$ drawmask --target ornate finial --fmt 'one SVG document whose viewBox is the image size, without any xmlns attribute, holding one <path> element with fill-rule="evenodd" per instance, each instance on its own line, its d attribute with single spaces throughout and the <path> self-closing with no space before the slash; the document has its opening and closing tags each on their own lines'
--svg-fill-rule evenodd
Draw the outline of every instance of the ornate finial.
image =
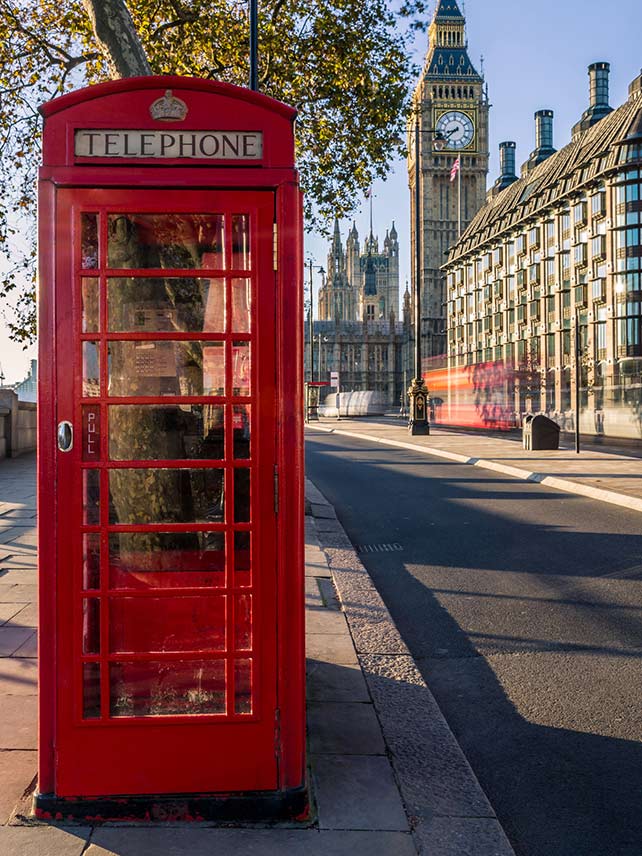
<svg viewBox="0 0 642 856">
<path fill-rule="evenodd" d="M 484 57 L 483 53 L 480 57 L 480 74 L 483 78 L 484 72 Z"/>
<path fill-rule="evenodd" d="M 163 97 L 158 99 L 151 104 L 150 108 L 150 113 L 153 119 L 159 121 L 180 121 L 184 120 L 188 112 L 188 108 L 184 101 L 172 95 L 172 91 L 168 89 Z"/>
</svg>

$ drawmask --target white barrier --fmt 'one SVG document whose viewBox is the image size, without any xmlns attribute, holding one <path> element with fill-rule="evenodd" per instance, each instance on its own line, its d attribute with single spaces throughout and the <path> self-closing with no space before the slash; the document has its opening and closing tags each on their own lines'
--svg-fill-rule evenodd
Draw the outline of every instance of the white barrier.
<svg viewBox="0 0 642 856">
<path fill-rule="evenodd" d="M 383 415 L 388 408 L 387 399 L 382 392 L 368 390 L 363 391 L 343 392 L 338 394 L 339 402 L 339 415 L 347 417 Z M 323 404 L 319 405 L 318 410 L 319 416 L 337 418 L 337 393 L 329 393 L 326 397 Z"/>
</svg>

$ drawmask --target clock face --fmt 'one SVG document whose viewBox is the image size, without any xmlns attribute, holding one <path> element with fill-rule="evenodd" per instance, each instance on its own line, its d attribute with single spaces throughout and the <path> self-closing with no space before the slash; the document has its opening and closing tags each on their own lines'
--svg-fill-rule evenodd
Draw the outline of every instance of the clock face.
<svg viewBox="0 0 642 856">
<path fill-rule="evenodd" d="M 457 111 L 450 111 L 440 116 L 436 125 L 436 131 L 441 134 L 446 141 L 446 149 L 463 149 L 468 147 L 473 141 L 475 132 L 473 121 L 467 114 Z"/>
</svg>

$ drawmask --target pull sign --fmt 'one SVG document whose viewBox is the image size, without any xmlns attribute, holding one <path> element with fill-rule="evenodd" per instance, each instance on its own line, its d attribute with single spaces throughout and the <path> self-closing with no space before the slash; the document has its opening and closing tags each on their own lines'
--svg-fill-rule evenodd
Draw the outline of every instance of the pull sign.
<svg viewBox="0 0 642 856">
<path fill-rule="evenodd" d="M 73 447 L 73 427 L 71 423 L 67 421 L 62 421 L 58 424 L 57 435 L 58 449 L 63 452 L 69 452 Z"/>
<path fill-rule="evenodd" d="M 100 407 L 96 405 L 83 406 L 83 432 L 82 455 L 83 461 L 90 461 L 97 460 L 100 456 Z"/>
</svg>

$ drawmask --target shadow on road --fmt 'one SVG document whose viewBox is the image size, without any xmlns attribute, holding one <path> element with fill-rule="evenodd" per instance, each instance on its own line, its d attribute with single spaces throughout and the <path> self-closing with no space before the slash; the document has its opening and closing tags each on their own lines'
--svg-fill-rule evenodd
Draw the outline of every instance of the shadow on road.
<svg viewBox="0 0 642 856">
<path fill-rule="evenodd" d="M 640 711 L 642 640 L 642 585 L 635 572 L 642 576 L 642 545 L 638 514 L 490 474 L 485 479 L 465 465 L 432 460 L 400 450 L 383 457 L 380 445 L 316 437 L 307 439 L 307 474 L 333 505 L 354 545 L 394 541 L 403 545 L 404 551 L 360 554 L 519 856 L 640 856 L 642 836 L 642 715 Z"/>
</svg>

